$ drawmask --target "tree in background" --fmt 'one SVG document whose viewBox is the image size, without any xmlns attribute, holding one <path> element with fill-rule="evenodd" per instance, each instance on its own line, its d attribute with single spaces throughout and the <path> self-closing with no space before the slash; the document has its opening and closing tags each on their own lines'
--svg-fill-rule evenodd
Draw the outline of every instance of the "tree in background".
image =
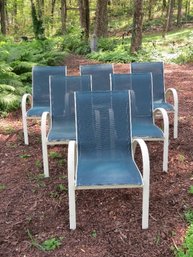
<svg viewBox="0 0 193 257">
<path fill-rule="evenodd" d="M 61 0 L 61 33 L 64 34 L 65 34 L 66 30 L 66 26 L 67 14 L 67 5 L 66 0 Z"/>
<path fill-rule="evenodd" d="M 143 18 L 143 0 L 134 0 L 133 20 L 132 32 L 131 43 L 130 52 L 133 53 L 138 52 L 136 51 L 140 50 L 142 43 L 142 36 Z"/>
<path fill-rule="evenodd" d="M 178 5 L 177 10 L 177 26 L 180 27 L 181 26 L 182 12 L 182 0 L 178 0 L 177 5 Z"/>
<path fill-rule="evenodd" d="M 1 33 L 4 35 L 6 35 L 6 15 L 5 4 L 5 0 L 0 0 L 0 11 L 1 25 Z"/>
<path fill-rule="evenodd" d="M 79 5 L 80 21 L 81 28 L 83 29 L 83 35 L 85 40 L 87 41 L 89 37 L 90 20 L 89 2 L 89 0 L 78 0 Z"/>
<path fill-rule="evenodd" d="M 45 37 L 45 30 L 43 25 L 43 21 L 44 5 L 44 0 L 37 0 L 36 6 L 35 7 L 35 3 L 31 0 L 31 13 L 32 17 L 33 27 L 34 34 L 36 39 L 44 39 Z M 37 10 L 36 8 L 37 5 Z"/>
<path fill-rule="evenodd" d="M 108 32 L 108 7 L 107 9 L 108 4 L 108 0 L 97 0 L 96 12 L 95 27 L 94 32 L 97 38 L 98 37 L 103 37 L 107 36 Z"/>
</svg>

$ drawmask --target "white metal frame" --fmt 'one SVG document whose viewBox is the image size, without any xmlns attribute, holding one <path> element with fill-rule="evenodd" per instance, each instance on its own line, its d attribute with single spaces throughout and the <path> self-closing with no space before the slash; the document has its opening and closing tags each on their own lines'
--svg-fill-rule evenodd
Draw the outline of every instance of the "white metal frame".
<svg viewBox="0 0 193 257">
<path fill-rule="evenodd" d="M 68 144 L 68 141 L 48 141 L 49 130 L 50 131 L 52 127 L 52 124 L 50 114 L 49 112 L 45 112 L 42 114 L 41 121 L 41 133 L 42 147 L 43 163 L 44 175 L 45 177 L 49 177 L 49 170 L 48 153 L 48 145 L 56 145 Z M 47 128 L 47 120 L 48 122 L 48 130 Z M 48 134 L 47 132 L 48 131 Z"/>
<path fill-rule="evenodd" d="M 75 200 L 76 202 L 75 190 L 78 189 L 94 189 L 117 188 L 126 188 L 143 187 L 142 213 L 142 229 L 147 229 L 149 225 L 149 187 L 150 171 L 149 156 L 148 149 L 143 139 L 134 139 L 133 143 L 132 144 L 135 149 L 136 144 L 140 144 L 139 145 L 141 149 L 143 166 L 143 185 L 141 186 L 132 185 L 124 186 L 117 185 L 111 186 L 101 186 L 91 187 L 87 186 L 81 187 L 82 186 L 77 187 L 76 185 L 76 181 L 77 159 L 77 149 L 76 142 L 74 141 L 70 141 L 68 147 L 68 185 L 69 207 L 69 213 L 70 229 L 75 230 L 76 228 L 76 207 Z M 134 157 L 134 154 L 132 150 L 132 154 Z"/>
<path fill-rule="evenodd" d="M 21 103 L 22 115 L 23 130 L 24 136 L 24 143 L 27 145 L 29 145 L 28 131 L 27 126 L 27 119 L 33 119 L 33 116 L 32 118 L 28 117 L 27 116 L 27 100 L 29 97 L 31 107 L 33 106 L 32 95 L 27 93 L 23 95 Z"/>
<path fill-rule="evenodd" d="M 168 115 L 166 110 L 162 108 L 156 108 L 153 113 L 154 113 L 154 124 L 155 122 L 155 118 L 157 113 L 161 114 L 161 115 L 163 119 L 163 126 L 164 124 L 163 133 L 163 138 L 157 139 L 159 140 L 163 140 L 163 171 L 168 172 L 168 156 L 169 140 L 169 122 Z"/>
<path fill-rule="evenodd" d="M 172 88 L 168 88 L 165 92 L 165 98 L 167 101 L 167 96 L 170 94 L 172 94 L 173 100 L 173 105 L 174 111 L 172 111 L 174 114 L 174 129 L 173 136 L 175 140 L 178 136 L 178 95 L 176 89 Z"/>
</svg>

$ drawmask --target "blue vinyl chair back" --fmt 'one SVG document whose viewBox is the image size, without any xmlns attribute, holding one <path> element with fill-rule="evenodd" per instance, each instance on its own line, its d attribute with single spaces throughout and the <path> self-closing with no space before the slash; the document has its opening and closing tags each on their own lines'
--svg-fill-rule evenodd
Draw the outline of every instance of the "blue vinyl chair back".
<svg viewBox="0 0 193 257">
<path fill-rule="evenodd" d="M 110 79 L 109 77 L 112 72 L 113 74 L 113 65 L 111 64 L 95 64 L 93 65 L 84 65 L 80 66 L 80 71 L 81 75 L 92 75 L 92 90 L 94 91 L 99 90 L 109 90 L 110 88 Z"/>
<path fill-rule="evenodd" d="M 77 186 L 86 186 L 128 184 L 141 184 L 141 178 L 139 174 L 136 174 L 136 166 L 133 164 L 131 150 L 131 134 L 130 95 L 129 91 L 102 91 L 96 92 L 77 92 L 75 96 L 76 100 L 76 129 L 77 131 L 76 138 L 78 146 L 78 157 L 77 180 Z"/>
<path fill-rule="evenodd" d="M 134 73 L 139 73 L 150 72 L 152 73 L 153 83 L 153 101 L 156 103 L 160 103 L 165 102 L 165 92 L 164 77 L 163 62 L 144 62 L 138 63 L 133 62 L 132 64 L 131 62 L 131 72 Z"/>
<path fill-rule="evenodd" d="M 152 121 L 153 105 L 153 92 L 152 77 L 151 73 L 142 73 L 136 74 L 132 73 L 134 74 L 111 74 L 112 91 L 113 90 L 131 90 L 132 102 L 132 121 L 134 122 L 139 119 L 143 119 L 148 121 Z"/>
<path fill-rule="evenodd" d="M 33 100 L 33 106 L 41 107 L 42 106 L 46 107 L 45 106 L 49 107 L 50 105 L 49 86 L 49 76 L 52 75 L 61 75 L 65 76 L 66 74 L 66 66 L 34 66 L 32 69 L 32 80 Z"/>
<path fill-rule="evenodd" d="M 66 140 L 75 139 L 75 118 L 74 95 L 74 91 L 91 91 L 91 77 L 89 76 L 50 76 L 50 94 L 51 112 L 52 132 L 48 139 L 53 140 L 51 139 L 60 140 Z M 60 138 L 60 135 L 64 135 L 62 136 L 66 138 Z"/>
</svg>

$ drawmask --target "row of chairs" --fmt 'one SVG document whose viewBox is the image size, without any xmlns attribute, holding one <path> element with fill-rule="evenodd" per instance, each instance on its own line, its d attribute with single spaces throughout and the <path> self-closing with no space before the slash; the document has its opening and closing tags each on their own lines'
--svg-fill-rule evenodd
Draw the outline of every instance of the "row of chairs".
<svg viewBox="0 0 193 257">
<path fill-rule="evenodd" d="M 62 144 L 69 143 L 68 160 L 69 199 L 70 213 L 70 228 L 75 229 L 76 225 L 75 212 L 75 189 L 96 188 L 144 187 L 143 196 L 143 204 L 142 227 L 147 229 L 148 225 L 149 185 L 149 175 L 149 160 L 147 148 L 143 140 L 164 140 L 163 161 L 163 170 L 168 171 L 168 156 L 169 124 L 166 110 L 160 107 L 161 102 L 156 105 L 154 99 L 155 88 L 153 74 L 151 73 L 113 74 L 113 65 L 105 64 L 101 65 L 86 65 L 80 67 L 80 76 L 67 76 L 67 70 L 65 66 L 57 67 L 34 67 L 32 79 L 33 83 L 33 106 L 28 112 L 26 109 L 26 101 L 29 96 L 28 94 L 24 95 L 22 102 L 22 112 L 24 128 L 24 135 L 25 143 L 28 144 L 27 125 L 27 117 L 41 117 L 41 124 L 42 146 L 45 178 L 49 176 L 48 159 L 48 153 L 47 149 L 48 145 Z M 139 143 L 142 149 L 143 162 L 144 166 L 143 178 L 135 170 L 136 165 L 134 161 L 134 155 L 136 143 Z M 164 125 L 163 131 L 155 125 L 154 115 L 157 113 L 162 114 Z M 49 133 L 46 132 L 46 122 L 50 115 L 50 126 Z M 174 102 L 177 103 L 177 94 L 174 93 Z M 37 87 L 38 76 L 40 79 L 40 83 Z M 76 96 L 74 101 L 74 92 L 78 92 Z M 172 106 L 164 101 L 167 106 Z M 175 104 L 173 109 L 177 110 Z M 131 145 L 134 145 L 131 151 Z M 127 121 L 125 120 L 127 114 Z"/>
</svg>

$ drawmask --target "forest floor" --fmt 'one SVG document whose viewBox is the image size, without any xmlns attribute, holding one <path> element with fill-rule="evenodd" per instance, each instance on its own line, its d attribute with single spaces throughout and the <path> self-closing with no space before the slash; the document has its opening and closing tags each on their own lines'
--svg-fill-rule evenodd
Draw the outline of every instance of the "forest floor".
<svg viewBox="0 0 193 257">
<path fill-rule="evenodd" d="M 166 87 L 175 87 L 179 95 L 179 139 L 173 139 L 173 118 L 171 114 L 170 119 L 169 170 L 167 174 L 162 171 L 162 149 L 163 143 L 148 143 L 151 167 L 150 194 L 150 216 L 149 229 L 141 230 L 141 213 L 142 193 L 141 189 L 97 190 L 81 190 L 76 193 L 77 209 L 77 228 L 74 232 L 69 229 L 69 221 L 67 183 L 67 146 L 49 147 L 50 156 L 49 160 L 50 168 L 50 178 L 43 179 L 40 127 L 34 120 L 29 123 L 29 146 L 24 145 L 23 140 L 21 114 L 20 110 L 13 112 L 6 118 L 0 118 L 0 257 L 120 257 L 174 257 L 174 251 L 183 241 L 187 227 L 183 213 L 193 207 L 193 196 L 187 192 L 193 181 L 193 65 L 185 65 L 165 64 Z M 68 67 L 69 75 L 78 75 L 78 65 L 92 62 L 81 57 L 72 55 L 64 62 Z M 40 248 L 41 242 L 51 238 L 61 241 L 61 245 L 53 251 L 44 251 Z M 130 70 L 127 64 L 115 64 L 115 72 L 126 72 Z"/>
</svg>

